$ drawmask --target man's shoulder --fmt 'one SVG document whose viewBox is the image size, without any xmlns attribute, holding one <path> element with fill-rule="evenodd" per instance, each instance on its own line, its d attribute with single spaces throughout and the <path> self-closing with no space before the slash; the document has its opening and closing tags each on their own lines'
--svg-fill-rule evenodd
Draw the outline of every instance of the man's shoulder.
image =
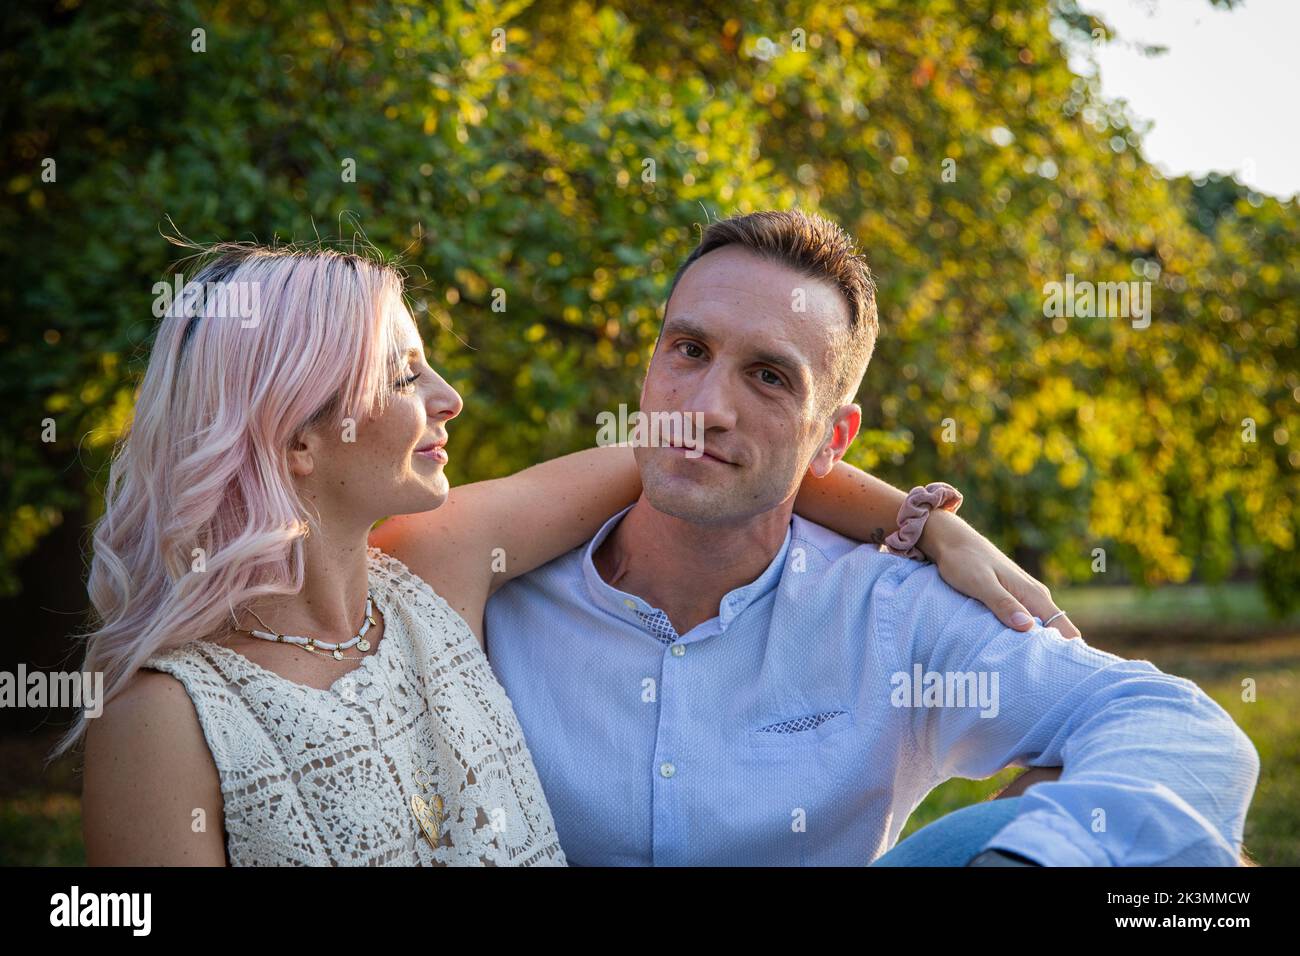
<svg viewBox="0 0 1300 956">
<path fill-rule="evenodd" d="M 488 606 L 504 603 L 501 598 L 517 598 L 532 592 L 544 592 L 550 594 L 569 591 L 583 579 L 586 555 L 591 539 L 532 570 L 511 579 L 489 598 Z"/>
<path fill-rule="evenodd" d="M 874 575 L 887 574 L 893 577 L 912 572 L 924 564 L 880 549 L 879 544 L 858 542 L 826 527 L 795 515 L 792 519 L 790 549 L 793 557 L 816 562 L 821 570 L 834 570 L 865 572 Z"/>
<path fill-rule="evenodd" d="M 798 587 L 859 594 L 868 602 L 890 599 L 906 603 L 924 595 L 927 603 L 946 598 L 959 605 L 967 598 L 945 582 L 934 564 L 883 551 L 875 544 L 866 544 L 846 537 L 828 528 L 795 516 L 793 520 L 790 550 L 786 563 L 786 572 L 813 572 L 809 574 L 787 574 L 787 579 Z"/>
</svg>

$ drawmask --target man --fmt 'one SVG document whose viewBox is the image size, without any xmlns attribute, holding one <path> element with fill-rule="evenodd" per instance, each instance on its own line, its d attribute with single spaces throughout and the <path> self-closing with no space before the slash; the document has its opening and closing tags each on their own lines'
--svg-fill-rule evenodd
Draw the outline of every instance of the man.
<svg viewBox="0 0 1300 956">
<path fill-rule="evenodd" d="M 997 804 L 998 822 L 961 856 L 1047 865 L 1235 865 L 1260 763 L 1253 745 L 1223 710 L 1191 682 L 1106 653 L 1042 627 L 1018 633 L 944 583 L 933 566 L 882 552 L 792 515 L 792 501 L 805 473 L 825 477 L 858 433 L 862 412 L 852 402 L 873 351 L 877 325 L 872 278 L 844 232 L 825 219 L 796 212 L 763 212 L 713 223 L 675 278 L 641 397 L 642 412 L 700 414 L 705 431 L 702 457 L 682 447 L 637 447 L 644 492 L 635 504 L 606 523 L 588 544 L 504 586 L 487 606 L 486 635 L 490 663 L 515 705 L 569 861 L 585 865 L 865 865 L 891 849 L 911 812 L 936 785 L 952 777 L 984 778 L 1009 765 L 1064 766 L 1059 777 Z"/>
</svg>

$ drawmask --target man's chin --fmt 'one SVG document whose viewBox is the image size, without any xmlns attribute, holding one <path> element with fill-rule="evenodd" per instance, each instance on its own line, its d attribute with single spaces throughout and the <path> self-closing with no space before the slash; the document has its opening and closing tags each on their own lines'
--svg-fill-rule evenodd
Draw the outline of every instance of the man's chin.
<svg viewBox="0 0 1300 956">
<path fill-rule="evenodd" d="M 728 503 L 734 505 L 734 493 L 729 493 L 729 489 L 713 486 L 697 477 L 670 472 L 641 476 L 646 500 L 659 512 L 689 522 L 699 524 L 711 524 L 731 518 L 727 511 Z"/>
</svg>

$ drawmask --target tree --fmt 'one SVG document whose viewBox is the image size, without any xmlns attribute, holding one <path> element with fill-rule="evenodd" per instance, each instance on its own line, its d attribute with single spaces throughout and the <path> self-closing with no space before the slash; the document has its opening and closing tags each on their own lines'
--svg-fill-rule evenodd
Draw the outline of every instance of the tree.
<svg viewBox="0 0 1300 956">
<path fill-rule="evenodd" d="M 1142 132 L 1065 59 L 1104 28 L 1066 1 L 886 1 L 860 6 L 779 0 L 727 18 L 689 4 L 368 3 L 238 4 L 127 0 L 111 9 L 46 4 L 11 14 L 4 28 L 4 246 L 3 413 L 2 583 L 14 592 L 17 563 L 58 521 L 93 516 L 105 458 L 125 425 L 153 326 L 152 286 L 170 273 L 169 248 L 157 235 L 167 216 L 194 239 L 350 236 L 351 215 L 379 247 L 404 254 L 416 278 L 411 297 L 439 367 L 468 400 L 453 429 L 455 482 L 488 477 L 594 442 L 596 412 L 635 402 L 668 282 L 706 217 L 798 203 L 833 215 L 858 236 L 878 276 L 883 333 L 863 389 L 864 433 L 851 458 L 902 486 L 944 477 L 969 491 L 963 514 L 1054 580 L 1091 578 L 1096 548 L 1107 551 L 1108 572 L 1151 583 L 1207 576 L 1294 552 L 1297 517 L 1297 208 L 1224 181 L 1165 180 L 1138 155 Z M 1047 315 L 1048 287 L 1065 281 L 1150 283 L 1151 318 Z M 57 180 L 43 180 L 44 159 L 56 161 Z"/>
</svg>

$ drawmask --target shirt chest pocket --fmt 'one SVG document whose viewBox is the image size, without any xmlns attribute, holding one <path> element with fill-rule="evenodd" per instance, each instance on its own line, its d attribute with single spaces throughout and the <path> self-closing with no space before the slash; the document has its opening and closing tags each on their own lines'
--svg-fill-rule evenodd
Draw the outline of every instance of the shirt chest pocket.
<svg viewBox="0 0 1300 956">
<path fill-rule="evenodd" d="M 758 727 L 750 730 L 747 735 L 749 744 L 756 749 L 783 751 L 801 751 L 810 747 L 818 747 L 849 731 L 853 725 L 852 715 L 847 709 L 834 708 L 764 722 Z"/>
<path fill-rule="evenodd" d="M 854 713 L 844 708 L 830 708 L 791 716 L 765 720 L 746 733 L 746 755 L 737 757 L 752 769 L 750 781 L 768 793 L 776 805 L 811 807 L 821 798 L 826 798 L 857 786 L 856 779 L 864 766 L 861 753 L 864 743 L 855 732 Z"/>
</svg>

